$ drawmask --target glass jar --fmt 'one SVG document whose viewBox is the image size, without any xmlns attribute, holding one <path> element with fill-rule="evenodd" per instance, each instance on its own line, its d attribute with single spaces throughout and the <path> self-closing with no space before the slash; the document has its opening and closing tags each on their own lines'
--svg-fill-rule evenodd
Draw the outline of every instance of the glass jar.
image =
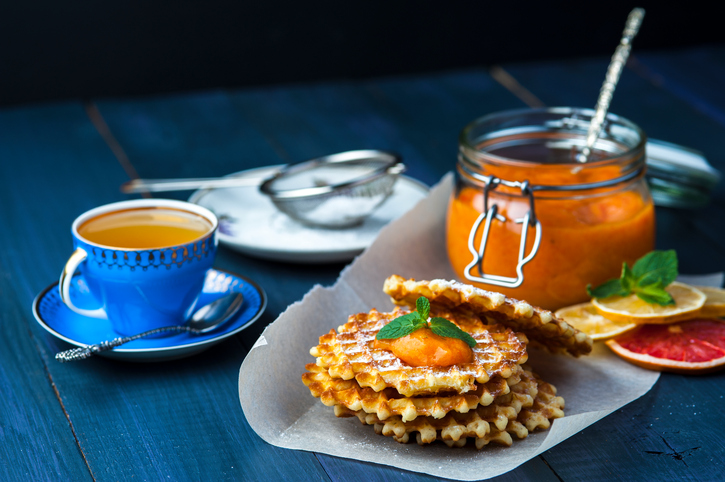
<svg viewBox="0 0 725 482">
<path fill-rule="evenodd" d="M 447 248 L 450 261 L 458 276 L 469 283 L 552 310 L 588 300 L 586 285 L 595 286 L 620 275 L 623 261 L 630 264 L 654 248 L 655 230 L 654 206 L 644 177 L 646 136 L 640 127 L 625 119 L 609 113 L 587 163 L 577 162 L 577 156 L 586 144 L 586 136 L 593 111 L 568 107 L 509 111 L 493 114 L 476 120 L 464 128 L 460 136 L 456 186 L 449 203 L 447 217 Z"/>
</svg>

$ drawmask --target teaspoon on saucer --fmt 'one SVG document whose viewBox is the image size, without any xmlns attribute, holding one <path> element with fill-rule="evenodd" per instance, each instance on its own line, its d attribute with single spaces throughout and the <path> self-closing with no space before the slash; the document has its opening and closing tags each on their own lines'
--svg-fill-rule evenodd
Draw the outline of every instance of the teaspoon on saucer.
<svg viewBox="0 0 725 482">
<path fill-rule="evenodd" d="M 76 348 L 57 353 L 55 359 L 61 362 L 66 362 L 85 359 L 97 353 L 109 350 L 126 343 L 148 336 L 165 332 L 183 332 L 198 335 L 209 332 L 226 322 L 235 314 L 243 302 L 243 295 L 239 293 L 230 293 L 198 309 L 192 316 L 186 325 L 176 325 L 158 328 L 130 336 L 116 338 L 112 340 Z"/>
</svg>

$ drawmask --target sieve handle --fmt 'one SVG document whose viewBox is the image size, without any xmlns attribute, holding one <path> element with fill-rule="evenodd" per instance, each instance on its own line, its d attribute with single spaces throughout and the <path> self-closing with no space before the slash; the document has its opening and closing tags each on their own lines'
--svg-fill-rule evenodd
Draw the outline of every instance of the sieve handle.
<svg viewBox="0 0 725 482">
<path fill-rule="evenodd" d="M 128 193 L 158 192 L 192 190 L 211 188 L 220 188 L 257 186 L 269 176 L 261 177 L 246 177 L 212 178 L 167 179 L 159 179 L 155 180 L 145 179 L 135 179 L 127 182 L 121 185 L 121 192 Z"/>
</svg>

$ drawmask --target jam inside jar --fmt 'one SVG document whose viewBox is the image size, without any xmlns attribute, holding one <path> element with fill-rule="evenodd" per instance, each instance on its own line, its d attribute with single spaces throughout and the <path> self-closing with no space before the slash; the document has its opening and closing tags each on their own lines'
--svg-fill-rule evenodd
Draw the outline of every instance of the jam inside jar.
<svg viewBox="0 0 725 482">
<path fill-rule="evenodd" d="M 595 286 L 620 275 L 623 261 L 630 265 L 655 247 L 655 215 L 653 203 L 644 178 L 646 136 L 640 128 L 626 119 L 609 114 L 587 163 L 577 162 L 577 156 L 585 145 L 587 131 L 593 111 L 573 108 L 549 108 L 503 112 L 478 119 L 467 126 L 460 134 L 456 186 L 449 203 L 447 217 L 447 250 L 452 267 L 463 281 L 551 310 L 587 301 L 586 285 Z"/>
</svg>

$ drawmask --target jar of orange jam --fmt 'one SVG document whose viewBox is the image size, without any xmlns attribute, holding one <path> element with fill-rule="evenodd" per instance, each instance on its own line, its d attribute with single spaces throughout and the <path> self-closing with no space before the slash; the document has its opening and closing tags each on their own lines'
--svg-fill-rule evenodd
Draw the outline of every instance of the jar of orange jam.
<svg viewBox="0 0 725 482">
<path fill-rule="evenodd" d="M 452 267 L 463 281 L 552 310 L 588 300 L 586 285 L 595 286 L 620 275 L 623 261 L 630 264 L 654 248 L 655 230 L 654 205 L 644 178 L 646 136 L 642 130 L 630 121 L 612 114 L 607 116 L 601 133 L 586 163 L 579 162 L 593 111 L 566 107 L 502 112 L 478 119 L 464 128 L 460 136 L 456 183 L 447 211 L 447 250 Z"/>
</svg>

